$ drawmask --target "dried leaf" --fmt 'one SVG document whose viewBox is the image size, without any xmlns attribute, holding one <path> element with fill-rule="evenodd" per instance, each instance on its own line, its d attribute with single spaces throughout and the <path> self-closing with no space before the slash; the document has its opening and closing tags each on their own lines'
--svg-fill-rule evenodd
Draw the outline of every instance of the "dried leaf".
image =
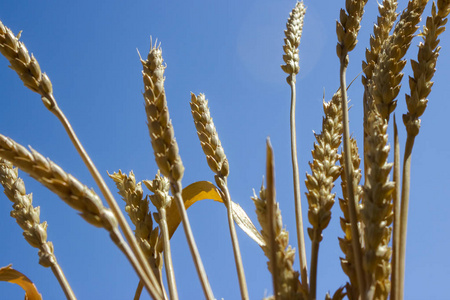
<svg viewBox="0 0 450 300">
<path fill-rule="evenodd" d="M 182 195 L 185 205 L 186 210 L 194 203 L 202 200 L 209 199 L 223 203 L 223 201 L 217 188 L 213 183 L 206 181 L 198 181 L 186 186 L 182 191 Z M 232 207 L 233 217 L 237 225 L 251 238 L 261 246 L 264 245 L 264 240 L 243 209 L 236 203 L 232 202 Z M 172 237 L 172 236 L 181 222 L 181 217 L 178 211 L 175 201 L 172 201 L 170 205 L 167 209 L 169 236 Z"/>
<path fill-rule="evenodd" d="M 35 286 L 32 281 L 19 271 L 13 269 L 11 264 L 7 266 L 0 268 L 0 281 L 4 281 L 17 284 L 22 287 L 26 293 L 25 296 L 25 300 L 42 300 L 42 297 L 37 290 Z"/>
</svg>

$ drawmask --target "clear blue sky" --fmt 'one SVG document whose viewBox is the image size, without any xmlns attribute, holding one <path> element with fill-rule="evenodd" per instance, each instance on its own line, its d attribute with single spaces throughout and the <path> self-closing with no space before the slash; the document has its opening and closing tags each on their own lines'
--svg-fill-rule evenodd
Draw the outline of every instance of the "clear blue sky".
<svg viewBox="0 0 450 300">
<path fill-rule="evenodd" d="M 143 103 L 141 68 L 136 49 L 145 55 L 149 48 L 149 35 L 161 41 L 164 59 L 167 64 L 165 85 L 169 108 L 185 169 L 184 185 L 200 180 L 213 180 L 197 138 L 189 108 L 190 92 L 206 94 L 218 132 L 230 164 L 229 186 L 233 199 L 241 205 L 255 223 L 254 205 L 250 199 L 253 188 L 259 190 L 265 167 L 265 137 L 270 136 L 274 147 L 276 166 L 277 195 L 285 224 L 291 235 L 291 244 L 296 248 L 293 195 L 289 141 L 289 103 L 290 91 L 281 68 L 285 22 L 296 1 L 141 1 L 0 1 L 0 20 L 16 33 L 23 29 L 22 39 L 53 82 L 55 96 L 101 173 L 134 170 L 138 180 L 153 179 L 157 170 L 149 140 Z M 422 119 L 422 128 L 413 152 L 410 212 L 409 218 L 406 281 L 406 299 L 441 299 L 446 292 L 450 263 L 448 258 L 450 223 L 448 216 L 450 187 L 448 130 L 450 59 L 450 36 L 446 31 L 441 37 L 442 48 L 429 105 Z M 48 239 L 54 242 L 56 256 L 79 299 L 132 299 L 138 279 L 126 260 L 109 239 L 107 232 L 90 226 L 62 201 L 26 175 L 21 173 L 36 205 L 41 206 L 41 221 L 48 221 Z M 313 131 L 321 130 L 323 90 L 328 101 L 339 84 L 336 50 L 335 22 L 345 1 L 316 1 L 306 0 L 307 11 L 300 49 L 300 74 L 298 80 L 298 137 L 300 172 L 303 182 L 314 140 Z M 7 60 L 0 57 L 0 132 L 24 145 L 30 145 L 88 185 L 95 186 L 57 119 L 45 109 L 39 97 L 24 87 L 16 74 L 8 68 Z M 199 249 L 215 295 L 219 299 L 239 299 L 239 292 L 224 205 L 205 200 L 191 207 L 188 212 Z M 63 299 L 64 295 L 52 273 L 38 264 L 37 250 L 25 243 L 20 229 L 9 215 L 11 204 L 4 195 L 0 195 L 0 227 L 1 231 L 0 266 L 12 265 L 32 279 L 45 299 Z M 322 300 L 327 290 L 333 292 L 347 281 L 340 268 L 337 236 L 342 236 L 339 224 L 340 209 L 335 205 L 332 219 L 320 249 L 318 295 Z M 238 229 L 251 300 L 271 294 L 272 284 L 262 250 Z M 173 259 L 178 288 L 182 299 L 199 299 L 203 297 L 184 236 L 180 230 L 172 239 Z M 377 13 L 377 2 L 371 0 L 367 4 L 357 47 L 350 55 L 348 82 L 360 73 L 363 56 Z M 359 77 L 348 91 L 353 107 L 350 112 L 350 129 L 362 147 L 362 87 Z M 23 299 L 22 290 L 13 284 L 0 283 L 1 299 Z M 410 91 L 405 79 L 398 101 L 397 120 L 405 112 L 404 95 Z M 419 38 L 414 38 L 408 57 L 416 57 Z M 405 139 L 404 125 L 399 123 L 401 144 Z M 303 195 L 303 217 L 307 219 L 307 203 Z M 112 191 L 116 191 L 112 180 L 106 179 Z M 405 77 L 412 72 L 408 62 Z M 403 9 L 407 2 L 402 0 L 398 6 Z M 311 245 L 307 239 L 308 260 Z M 338 183 L 335 193 L 342 194 Z M 425 11 L 429 15 L 431 2 Z"/>
</svg>

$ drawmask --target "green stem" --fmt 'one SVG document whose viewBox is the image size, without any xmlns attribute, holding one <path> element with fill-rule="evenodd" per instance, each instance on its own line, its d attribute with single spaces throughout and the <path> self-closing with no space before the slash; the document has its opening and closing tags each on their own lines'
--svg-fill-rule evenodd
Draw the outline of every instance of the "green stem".
<svg viewBox="0 0 450 300">
<path fill-rule="evenodd" d="M 297 230 L 297 240 L 299 251 L 299 258 L 301 278 L 302 284 L 307 291 L 308 289 L 308 278 L 306 254 L 304 233 L 302 216 L 299 171 L 297 156 L 296 124 L 296 120 L 295 116 L 296 110 L 296 74 L 291 74 L 288 78 L 288 82 L 291 88 L 291 97 L 290 120 L 291 144 L 291 150 L 293 174 L 294 197 L 295 203 L 296 228 Z"/>
<path fill-rule="evenodd" d="M 341 55 L 340 74 L 340 81 L 342 101 L 343 117 L 343 130 L 344 158 L 344 164 L 347 183 L 347 192 L 349 199 L 348 206 L 351 226 L 352 238 L 352 246 L 355 259 L 355 267 L 357 275 L 360 294 L 363 300 L 365 299 L 365 293 L 366 287 L 363 269 L 362 266 L 362 257 L 360 239 L 360 235 L 358 227 L 358 222 L 356 208 L 355 196 L 356 186 L 353 173 L 353 167 L 351 157 L 351 147 L 349 129 L 348 106 L 346 84 L 346 71 L 348 63 L 348 57 L 347 52 L 344 48 Z"/>
<path fill-rule="evenodd" d="M 400 272 L 399 273 L 399 289 L 398 293 L 399 297 L 395 300 L 403 300 L 404 296 L 404 286 L 405 270 L 405 266 L 407 227 L 408 210 L 409 204 L 410 184 L 411 162 L 411 156 L 414 143 L 415 139 L 415 136 L 408 134 L 405 146 L 404 160 L 403 165 L 402 195 L 401 200 L 401 208 L 400 217 L 401 221 L 400 228 L 400 243 L 399 264 L 398 268 Z"/>
</svg>

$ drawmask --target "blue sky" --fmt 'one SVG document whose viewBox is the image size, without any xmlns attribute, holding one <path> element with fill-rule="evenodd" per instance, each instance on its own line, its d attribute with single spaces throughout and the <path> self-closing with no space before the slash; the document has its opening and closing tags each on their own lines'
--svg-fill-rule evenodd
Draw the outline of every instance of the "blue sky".
<svg viewBox="0 0 450 300">
<path fill-rule="evenodd" d="M 232 198 L 242 206 L 253 221 L 257 221 L 250 195 L 260 187 L 265 168 L 265 137 L 270 136 L 275 153 L 277 194 L 285 225 L 291 234 L 291 244 L 296 248 L 292 178 L 290 161 L 289 120 L 290 90 L 280 67 L 285 23 L 295 1 L 110 1 L 0 1 L 0 20 L 16 33 L 23 29 L 22 39 L 53 82 L 55 96 L 100 172 L 134 171 L 138 180 L 153 179 L 157 170 L 149 140 L 143 103 L 141 68 L 136 49 L 144 56 L 149 49 L 150 35 L 160 40 L 167 65 L 165 86 L 170 113 L 186 170 L 183 185 L 202 180 L 214 181 L 197 138 L 189 108 L 190 92 L 206 94 L 214 121 L 230 164 L 229 188 Z M 448 217 L 450 181 L 446 171 L 449 167 L 448 114 L 448 79 L 450 75 L 450 35 L 446 32 L 440 36 L 442 48 L 429 105 L 422 119 L 422 127 L 413 151 L 405 297 L 409 299 L 440 299 L 445 292 L 450 264 L 448 257 L 450 222 Z M 28 192 L 33 192 L 34 204 L 41 206 L 41 221 L 48 221 L 48 239 L 54 243 L 56 256 L 79 299 L 131 299 L 138 279 L 124 257 L 115 247 L 104 230 L 93 228 L 58 198 L 22 172 Z M 321 131 L 323 91 L 328 101 L 339 85 L 339 63 L 336 53 L 335 21 L 345 1 L 307 1 L 307 11 L 300 49 L 300 73 L 297 81 L 298 97 L 297 113 L 300 174 L 304 182 L 314 138 L 312 131 Z M 61 166 L 88 186 L 95 185 L 56 118 L 45 109 L 38 95 L 25 88 L 15 73 L 9 69 L 7 60 L 0 57 L 0 132 L 24 145 L 29 145 Z M 239 292 L 224 205 L 204 200 L 192 206 L 188 212 L 199 249 L 216 298 L 239 299 Z M 38 264 L 37 250 L 29 246 L 21 235 L 21 230 L 9 216 L 11 204 L 4 195 L 0 195 L 0 226 L 3 244 L 0 250 L 0 266 L 12 265 L 32 279 L 45 299 L 63 299 L 63 294 L 51 272 Z M 342 235 L 339 225 L 340 209 L 335 205 L 331 222 L 320 249 L 318 281 L 318 297 L 322 299 L 327 291 L 333 292 L 347 281 L 340 267 L 337 237 Z M 250 296 L 254 300 L 271 294 L 272 284 L 262 250 L 238 229 Z M 173 260 L 179 293 L 182 299 L 198 299 L 203 297 L 184 236 L 180 230 L 172 239 Z M 377 13 L 377 2 L 371 0 L 367 4 L 357 47 L 351 54 L 347 78 L 350 82 L 361 70 L 361 63 Z M 359 77 L 348 91 L 353 106 L 350 112 L 350 129 L 362 148 L 362 87 Z M 24 295 L 16 285 L 0 283 L 0 293 L 7 299 L 20 299 Z M 398 97 L 397 120 L 406 111 L 404 94 L 410 92 L 406 79 Z M 416 57 L 419 38 L 415 38 L 407 58 Z M 303 216 L 306 222 L 307 206 L 302 183 Z M 401 145 L 406 138 L 403 124 L 399 124 Z M 114 195 L 116 190 L 112 180 L 106 179 Z M 405 79 L 411 72 L 409 62 L 405 69 Z M 398 5 L 403 10 L 407 2 L 403 0 Z M 308 239 L 306 246 L 309 261 L 310 244 Z M 334 192 L 341 194 L 339 183 Z M 425 13 L 430 14 L 431 2 Z M 124 206 L 118 195 L 116 199 Z"/>
</svg>

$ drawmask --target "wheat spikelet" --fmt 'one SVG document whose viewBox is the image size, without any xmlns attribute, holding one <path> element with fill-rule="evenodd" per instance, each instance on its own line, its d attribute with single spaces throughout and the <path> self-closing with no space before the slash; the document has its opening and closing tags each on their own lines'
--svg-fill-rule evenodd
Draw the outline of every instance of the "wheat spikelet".
<svg viewBox="0 0 450 300">
<path fill-rule="evenodd" d="M 407 113 L 403 115 L 403 119 L 408 135 L 415 136 L 419 133 L 420 125 L 420 121 L 419 117 L 423 114 L 426 108 L 428 100 L 426 99 L 430 92 L 433 84 L 431 80 L 435 72 L 435 68 L 440 49 L 439 44 L 438 36 L 445 30 L 446 18 L 449 13 L 450 1 L 438 1 L 439 12 L 437 12 L 435 3 L 433 1 L 432 10 L 432 15 L 428 17 L 422 33 L 423 41 L 419 44 L 418 61 L 410 60 L 414 74 L 409 80 L 411 95 L 405 95 L 408 111 Z"/>
<path fill-rule="evenodd" d="M 166 66 L 163 66 L 162 49 L 158 46 L 152 45 L 146 61 L 140 59 L 143 66 L 143 77 L 145 89 L 144 95 L 145 103 L 145 108 L 147 116 L 147 122 L 157 165 L 163 175 L 167 177 L 172 181 L 176 181 L 181 180 L 184 172 L 184 168 L 180 157 L 178 153 L 178 145 L 174 136 L 174 132 L 170 118 L 166 100 L 164 85 L 164 70 Z"/>
<path fill-rule="evenodd" d="M 77 210 L 84 219 L 91 224 L 98 227 L 103 227 L 109 231 L 117 228 L 117 222 L 110 210 L 104 207 L 100 199 L 95 192 L 87 188 L 71 175 L 65 172 L 57 165 L 34 150 L 28 151 L 25 147 L 0 134 L 0 156 L 21 169 L 56 194 L 65 202 L 73 208 Z"/>
<path fill-rule="evenodd" d="M 291 12 L 286 25 L 285 36 L 284 40 L 285 44 L 283 48 L 285 55 L 283 55 L 283 59 L 286 64 L 281 66 L 282 70 L 286 73 L 289 74 L 288 79 L 294 75 L 298 74 L 299 70 L 299 51 L 298 49 L 303 29 L 304 17 L 306 10 L 303 1 L 299 1 Z"/>
<path fill-rule="evenodd" d="M 391 237 L 391 224 L 393 220 L 392 192 L 394 191 L 395 184 L 388 178 L 392 167 L 392 163 L 386 163 L 390 148 L 387 144 L 388 137 L 386 133 L 387 127 L 387 121 L 379 116 L 376 111 L 370 110 L 367 118 L 369 133 L 367 140 L 369 147 L 367 154 L 367 175 L 365 179 L 363 200 L 361 213 L 364 229 L 364 253 L 363 266 L 366 273 L 368 295 L 372 295 L 377 299 L 386 299 L 390 288 L 389 276 L 391 271 L 389 262 L 391 255 L 391 250 L 388 245 Z M 367 297 L 371 300 L 371 296 Z"/>
<path fill-rule="evenodd" d="M 400 89 L 400 83 L 403 76 L 402 72 L 407 60 L 402 60 L 410 45 L 415 33 L 418 28 L 417 24 L 420 22 L 422 14 L 428 0 L 410 0 L 408 5 L 401 15 L 399 20 L 395 26 L 393 34 L 383 43 L 382 48 L 379 53 L 378 60 L 373 70 L 373 76 L 372 81 L 369 85 L 369 92 L 377 110 L 382 118 L 389 120 L 389 116 L 394 110 L 396 106 L 396 98 Z"/>
<path fill-rule="evenodd" d="M 278 277 L 279 295 L 277 295 L 276 299 L 306 299 L 306 294 L 301 285 L 299 279 L 299 273 L 293 270 L 293 266 L 295 254 L 295 249 L 293 249 L 288 245 L 289 241 L 289 234 L 283 227 L 281 214 L 278 203 L 276 204 L 275 219 L 275 249 L 271 249 L 271 244 L 269 241 L 269 223 L 267 210 L 266 189 L 262 184 L 258 197 L 255 192 L 252 198 L 255 204 L 258 220 L 262 228 L 261 231 L 263 238 L 266 242 L 262 248 L 267 258 L 271 259 L 273 251 L 276 253 L 277 261 Z M 268 270 L 272 273 L 272 264 L 268 261 Z"/>
<path fill-rule="evenodd" d="M 203 150 L 206 156 L 207 161 L 210 168 L 213 172 L 220 176 L 227 177 L 229 173 L 229 165 L 218 135 L 212 119 L 210 115 L 210 111 L 208 106 L 208 102 L 205 98 L 204 94 L 200 94 L 197 96 L 191 92 L 191 103 L 190 101 L 191 110 L 199 139 Z"/>
<path fill-rule="evenodd" d="M 43 102 L 48 109 L 52 109 L 57 105 L 53 95 L 52 83 L 46 74 L 41 72 L 39 64 L 32 53 L 31 57 L 27 49 L 23 43 L 19 41 L 20 35 L 14 36 L 11 30 L 0 21 L 0 51 L 10 62 L 10 68 L 14 70 L 18 74 L 24 85 L 33 91 L 41 95 Z"/>
<path fill-rule="evenodd" d="M 342 168 L 341 177 L 341 185 L 343 198 L 339 198 L 339 203 L 344 216 L 340 218 L 340 224 L 345 236 L 339 239 L 339 244 L 342 251 L 345 256 L 340 258 L 341 262 L 341 266 L 344 272 L 349 278 L 350 282 L 346 284 L 346 292 L 349 300 L 358 300 L 359 290 L 356 271 L 354 264 L 354 255 L 352 247 L 352 237 L 349 210 L 347 187 L 346 172 L 345 168 Z M 361 178 L 360 161 L 356 141 L 353 137 L 351 140 L 352 146 L 352 160 L 354 172 L 353 174 L 357 187 L 357 191 L 355 194 L 355 199 L 356 203 L 360 203 L 362 192 L 362 188 L 359 184 Z M 343 155 L 341 153 L 340 162 L 341 166 L 344 166 Z M 360 227 L 360 216 L 358 213 L 358 227 Z M 360 205 L 358 205 L 357 211 L 360 212 Z"/>
<path fill-rule="evenodd" d="M 109 175 L 114 181 L 119 191 L 118 193 L 121 195 L 126 204 L 125 209 L 135 227 L 135 235 L 138 241 L 139 245 L 143 251 L 146 258 L 149 259 L 151 267 L 158 276 L 163 264 L 161 254 L 160 252 L 156 251 L 156 245 L 158 242 L 158 237 L 159 231 L 157 227 L 153 228 L 153 223 L 147 197 L 143 197 L 142 183 L 140 182 L 136 184 L 134 173 L 132 171 L 127 175 L 123 173 L 120 171 Z"/>
</svg>

